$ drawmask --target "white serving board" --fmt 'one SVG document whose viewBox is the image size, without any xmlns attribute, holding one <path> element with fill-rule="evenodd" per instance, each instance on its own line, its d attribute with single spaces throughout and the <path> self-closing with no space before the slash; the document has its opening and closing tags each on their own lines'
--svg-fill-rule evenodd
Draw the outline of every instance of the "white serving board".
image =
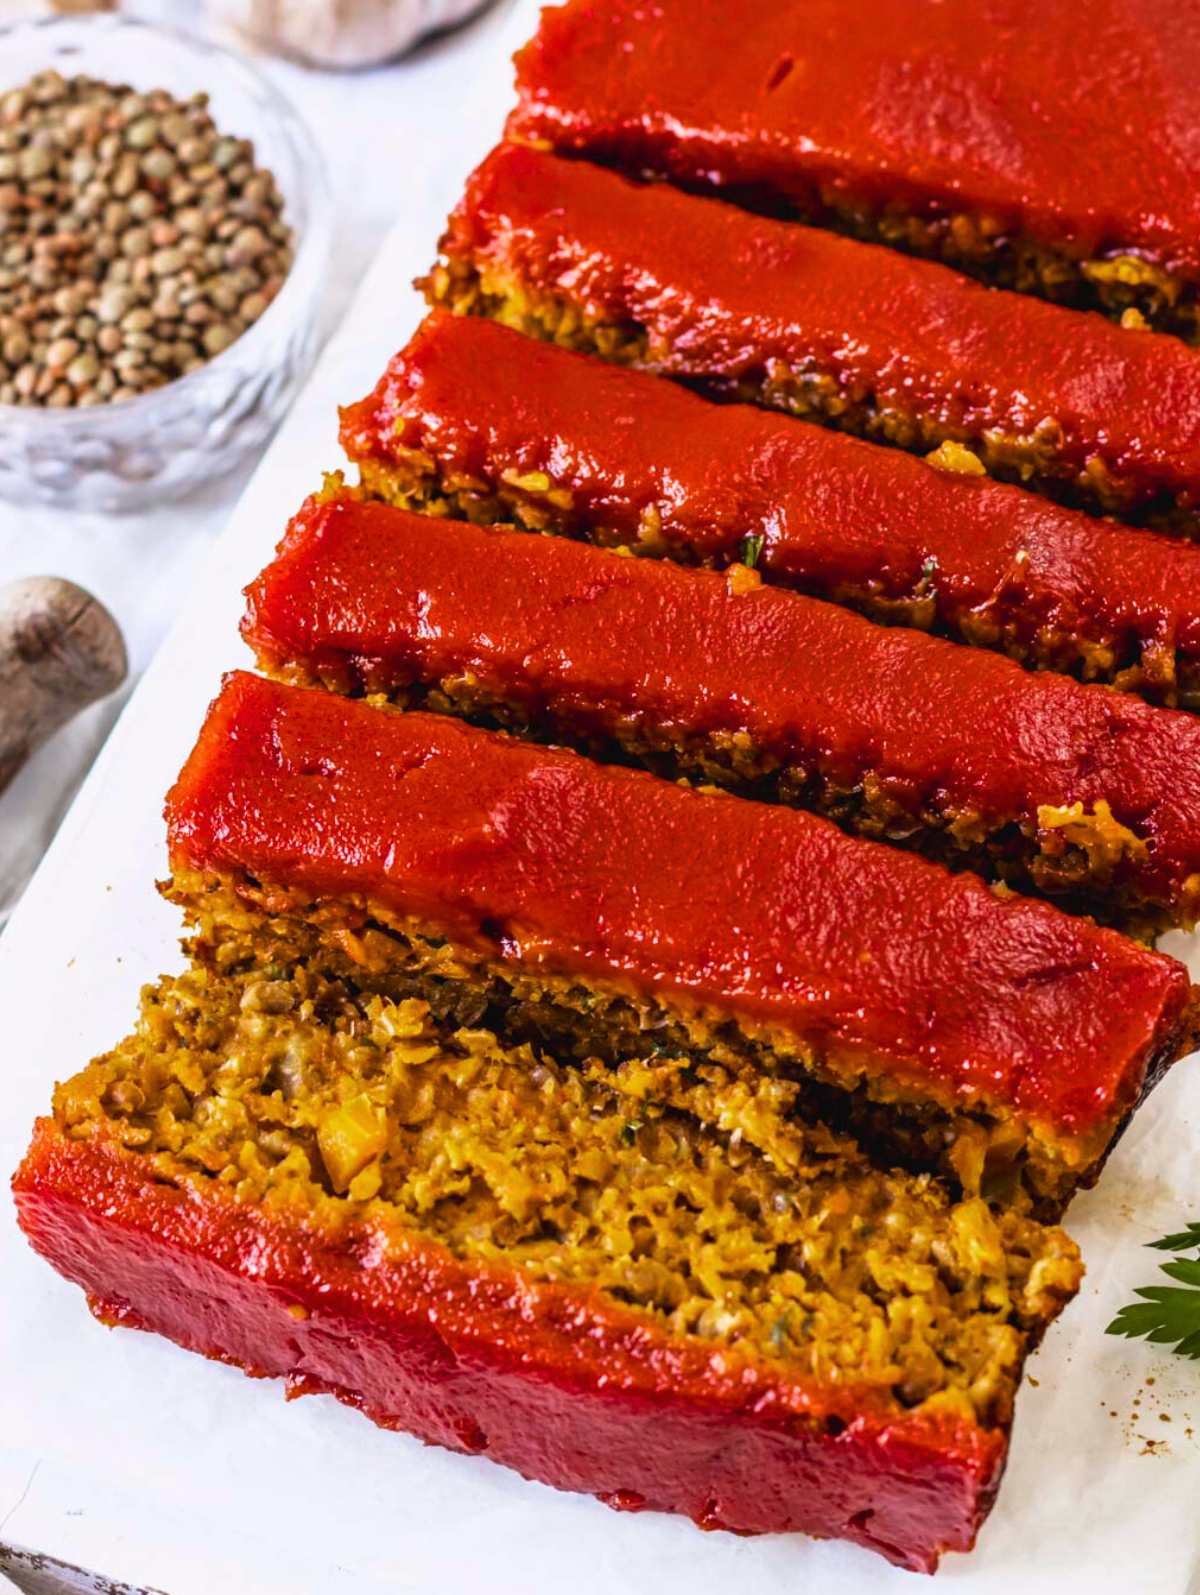
<svg viewBox="0 0 1200 1595">
<path fill-rule="evenodd" d="M 485 1461 L 450 1455 L 385 1432 L 326 1397 L 284 1404 L 278 1384 L 253 1381 L 144 1334 L 104 1330 L 89 1317 L 81 1295 L 32 1254 L 18 1232 L 7 1190 L 0 1190 L 0 1540 L 171 1595 L 369 1595 L 386 1590 L 462 1595 L 571 1591 L 573 1595 L 871 1594 L 918 1587 L 865 1552 L 786 1536 L 747 1541 L 655 1515 L 630 1516 L 531 1484 Z M 287 518 L 326 467 L 338 466 L 335 405 L 365 393 L 421 313 L 408 281 L 429 263 L 444 216 L 466 172 L 497 133 L 509 93 L 508 53 L 535 25 L 535 6 L 520 0 L 463 46 L 397 75 L 397 114 L 413 120 L 412 161 L 402 170 L 374 171 L 364 149 L 364 181 L 393 184 L 399 221 L 350 314 L 258 471 L 174 631 L 132 699 L 0 944 L 0 1008 L 4 1029 L 0 1173 L 8 1178 L 56 1081 L 128 1031 L 140 983 L 179 963 L 177 916 L 153 890 L 165 867 L 161 805 L 224 669 L 249 663 L 236 635 L 243 586 L 267 560 Z M 1200 1367 L 1102 1334 L 1116 1307 L 1157 1271 L 1145 1242 L 1200 1213 L 1200 1071 L 1188 1062 L 1154 1095 L 1095 1191 L 1074 1205 L 1069 1226 L 1084 1245 L 1090 1272 L 1082 1293 L 1032 1362 L 1020 1405 L 1008 1480 L 974 1557 L 948 1557 L 940 1584 L 973 1595 L 1193 1595 L 1199 1583 Z M 346 79 L 347 114 L 353 114 L 354 79 Z"/>
</svg>

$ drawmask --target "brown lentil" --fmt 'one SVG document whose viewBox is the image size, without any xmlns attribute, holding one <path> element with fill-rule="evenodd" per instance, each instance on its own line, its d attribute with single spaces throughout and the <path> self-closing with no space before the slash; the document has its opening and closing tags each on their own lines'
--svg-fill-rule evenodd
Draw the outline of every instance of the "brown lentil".
<svg viewBox="0 0 1200 1595">
<path fill-rule="evenodd" d="M 215 128 L 204 93 L 179 102 L 163 89 L 142 92 L 84 76 L 66 78 L 51 69 L 0 96 L 0 403 L 60 407 L 112 401 L 159 387 L 221 353 L 266 311 L 292 265 L 293 240 L 273 174 L 256 166 L 252 144 Z"/>
</svg>

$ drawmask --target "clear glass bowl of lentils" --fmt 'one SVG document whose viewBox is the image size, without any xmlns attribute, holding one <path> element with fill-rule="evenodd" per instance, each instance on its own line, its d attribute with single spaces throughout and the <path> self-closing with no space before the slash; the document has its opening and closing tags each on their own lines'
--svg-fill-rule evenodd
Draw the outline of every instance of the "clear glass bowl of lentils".
<svg viewBox="0 0 1200 1595">
<path fill-rule="evenodd" d="M 224 50 L 134 18 L 108 14 L 41 19 L 0 30 L 0 497 L 82 510 L 127 511 L 182 495 L 259 453 L 314 359 L 318 312 L 330 244 L 330 196 L 319 151 L 286 100 L 252 67 Z"/>
</svg>

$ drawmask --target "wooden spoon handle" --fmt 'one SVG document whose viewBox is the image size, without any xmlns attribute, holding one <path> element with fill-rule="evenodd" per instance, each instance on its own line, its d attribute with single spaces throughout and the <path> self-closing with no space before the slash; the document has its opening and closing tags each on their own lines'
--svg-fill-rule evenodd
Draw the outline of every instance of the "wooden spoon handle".
<svg viewBox="0 0 1200 1595">
<path fill-rule="evenodd" d="M 33 751 L 83 708 L 108 694 L 124 681 L 129 666 L 121 631 L 108 611 L 89 592 L 61 578 L 35 577 L 17 581 L 0 588 L 0 792 L 9 783 Z"/>
</svg>

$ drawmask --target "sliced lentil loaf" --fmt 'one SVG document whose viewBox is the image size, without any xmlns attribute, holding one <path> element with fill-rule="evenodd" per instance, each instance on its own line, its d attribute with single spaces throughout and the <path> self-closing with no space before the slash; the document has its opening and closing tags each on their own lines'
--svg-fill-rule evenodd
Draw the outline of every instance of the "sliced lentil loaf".
<svg viewBox="0 0 1200 1595">
<path fill-rule="evenodd" d="M 868 26 L 848 26 L 844 0 L 776 0 L 747 27 L 742 12 L 721 0 L 574 0 L 543 11 L 539 31 L 517 56 L 519 103 L 508 121 L 508 136 L 730 197 L 742 203 L 833 225 L 864 237 L 940 259 L 994 282 L 1196 337 L 1200 274 L 1200 204 L 1191 176 L 1197 156 L 1191 93 L 1200 68 L 1200 22 L 1194 9 L 1171 0 L 1006 0 L 957 0 L 953 6 L 873 0 Z M 1136 127 L 1136 156 L 1130 158 L 1130 129 Z"/>
<path fill-rule="evenodd" d="M 276 559 L 250 587 L 243 634 L 265 668 L 286 679 L 443 710 L 612 758 L 639 758 L 659 770 L 828 813 L 848 830 L 897 841 L 1141 931 L 1191 924 L 1200 912 L 1200 720 L 1063 676 L 1029 673 L 1009 660 L 910 631 L 879 627 L 847 610 L 765 585 L 741 563 L 721 573 L 632 558 L 572 541 L 424 516 L 343 494 L 314 496 L 293 519 Z"/>
<path fill-rule="evenodd" d="M 423 282 L 429 300 L 462 313 L 487 314 L 530 333 L 884 442 L 925 453 L 948 441 L 970 447 L 992 473 L 1097 510 L 1146 521 L 1191 537 L 1200 523 L 1200 354 L 1168 335 L 1127 331 L 1100 317 L 980 285 L 939 264 L 799 225 L 746 215 L 728 204 L 626 179 L 601 168 L 516 145 L 500 145 L 475 171 L 442 239 L 442 259 Z"/>
<path fill-rule="evenodd" d="M 1005 1191 L 1055 1213 L 1078 1183 L 1092 1180 L 1133 1106 L 1190 1039 L 1192 994 L 1181 964 L 1034 899 L 998 896 L 978 878 L 842 832 L 820 817 L 693 789 L 427 714 L 382 712 L 369 705 L 236 672 L 230 676 L 168 801 L 172 898 L 184 907 L 197 948 L 219 964 L 226 941 L 253 931 L 263 963 L 324 958 L 330 971 L 391 996 L 413 995 L 472 1023 L 482 1017 L 509 1038 L 541 1040 L 558 1056 L 623 1058 L 694 1050 L 750 1079 L 764 1072 L 796 1082 L 810 1109 L 850 1125 L 914 1167 L 939 1167 L 966 1190 Z"/>
<path fill-rule="evenodd" d="M 707 1528 L 841 1535 L 908 1567 L 931 1570 L 944 1549 L 968 1549 L 996 1494 L 1023 1358 L 1079 1284 L 1079 1254 L 1064 1233 L 974 1199 L 952 1202 L 931 1178 L 875 1169 L 848 1137 L 786 1117 L 786 1092 L 740 1091 L 713 1068 L 631 1062 L 614 1070 L 559 1064 L 476 1029 L 435 1022 L 424 1003 L 362 994 L 301 962 L 264 972 L 249 941 L 230 945 L 222 972 L 201 964 L 146 988 L 135 1033 L 59 1088 L 14 1184 L 20 1221 L 33 1245 L 87 1296 L 102 1321 L 153 1330 L 206 1355 L 287 1380 L 289 1394 L 326 1390 L 382 1424 L 612 1503 L 686 1513 Z M 765 1133 L 765 1150 L 740 1133 L 743 1120 Z M 730 1122 L 707 1122 L 716 1095 Z"/>
<path fill-rule="evenodd" d="M 765 580 L 851 605 L 884 622 L 907 624 L 1008 653 L 1024 663 L 1106 682 L 1169 705 L 1200 705 L 1200 550 L 1185 541 L 1084 514 L 987 478 L 968 449 L 942 445 L 933 465 L 823 428 L 801 426 L 750 406 L 713 405 L 676 384 L 519 335 L 494 322 L 433 312 L 391 362 L 371 395 L 342 411 L 342 442 L 361 473 L 365 490 L 392 503 L 479 521 L 503 521 L 717 568 L 750 557 Z"/>
</svg>

